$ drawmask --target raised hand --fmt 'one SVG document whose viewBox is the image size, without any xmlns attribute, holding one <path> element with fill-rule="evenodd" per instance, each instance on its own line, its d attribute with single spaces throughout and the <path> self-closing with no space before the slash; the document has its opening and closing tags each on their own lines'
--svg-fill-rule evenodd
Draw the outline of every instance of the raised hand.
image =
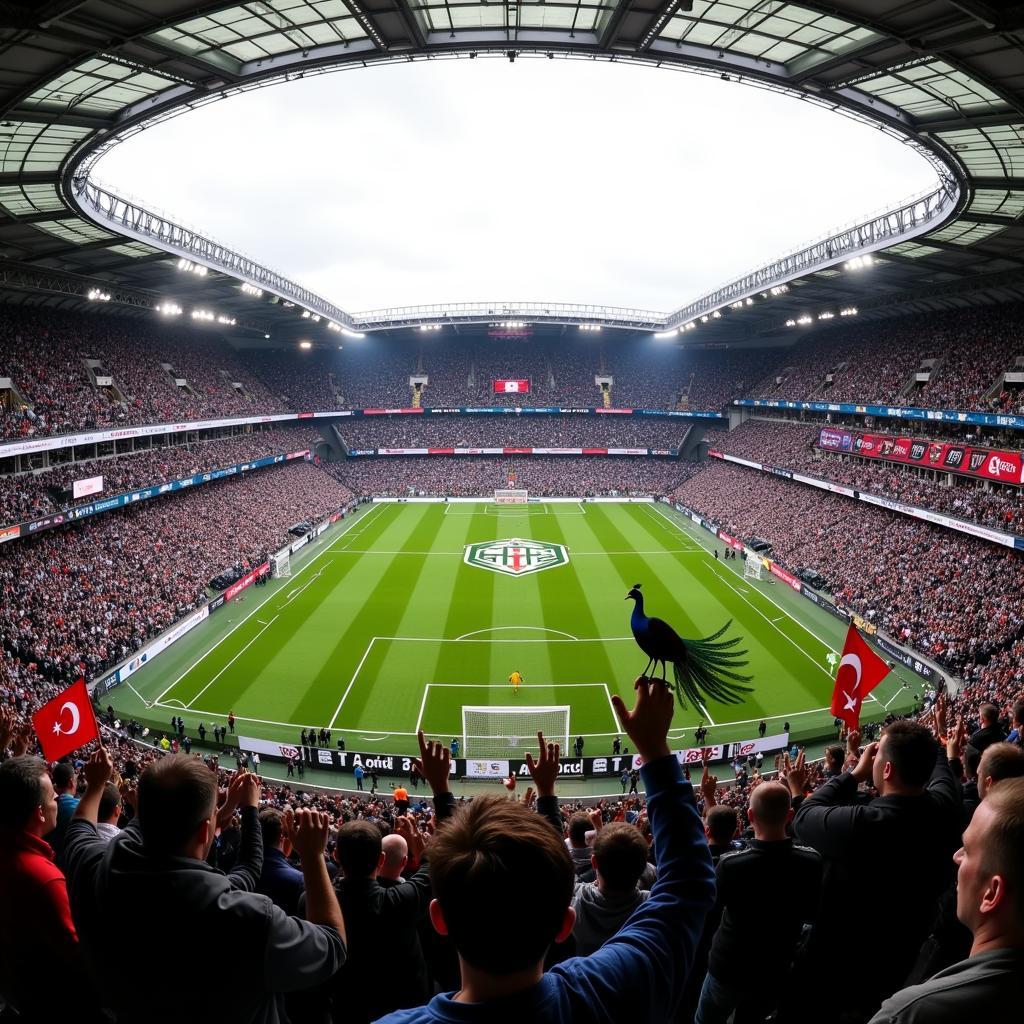
<svg viewBox="0 0 1024 1024">
<path fill-rule="evenodd" d="M 546 741 L 542 732 L 538 732 L 539 760 L 535 760 L 530 752 L 526 753 L 525 758 L 527 766 L 539 797 L 552 796 L 555 792 L 555 785 L 557 780 L 560 758 L 560 744 Z"/>
<path fill-rule="evenodd" d="M 851 772 L 852 777 L 859 783 L 864 782 L 869 784 L 872 780 L 873 765 L 879 748 L 879 742 L 872 742 L 865 747 L 857 764 Z"/>
<path fill-rule="evenodd" d="M 718 777 L 709 773 L 709 766 L 710 754 L 706 750 L 702 755 L 703 768 L 700 783 L 700 788 L 705 804 L 705 813 L 717 804 L 716 793 L 717 795 Z"/>
<path fill-rule="evenodd" d="M 98 746 L 90 756 L 84 765 L 83 772 L 88 790 L 102 790 L 113 774 L 114 768 L 112 758 L 104 746 Z"/>
<path fill-rule="evenodd" d="M 439 741 L 427 741 L 421 729 L 417 734 L 421 757 L 414 759 L 414 767 L 417 772 L 429 785 L 434 795 L 448 792 L 451 761 L 451 754 L 449 748 Z"/>
<path fill-rule="evenodd" d="M 301 809 L 296 812 L 289 812 L 290 818 L 286 815 L 286 822 L 292 845 L 304 866 L 324 855 L 330 827 L 328 814 L 310 809 Z"/>
<path fill-rule="evenodd" d="M 791 794 L 795 797 L 804 795 L 808 776 L 808 771 L 805 765 L 805 751 L 800 749 L 794 763 L 790 758 L 788 753 L 784 755 L 781 773 L 790 789 Z"/>
<path fill-rule="evenodd" d="M 621 726 L 633 742 L 635 749 L 645 763 L 670 754 L 667 739 L 667 733 L 671 723 L 674 707 L 673 695 L 664 683 L 641 676 L 634 682 L 637 697 L 633 710 L 629 711 L 619 695 L 612 696 L 612 703 Z"/>
</svg>

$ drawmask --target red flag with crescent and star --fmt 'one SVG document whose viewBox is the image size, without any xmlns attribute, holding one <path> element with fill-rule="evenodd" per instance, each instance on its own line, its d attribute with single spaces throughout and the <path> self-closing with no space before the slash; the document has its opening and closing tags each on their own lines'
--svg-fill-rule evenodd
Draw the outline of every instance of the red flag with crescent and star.
<svg viewBox="0 0 1024 1024">
<path fill-rule="evenodd" d="M 872 650 L 861 636 L 855 626 L 850 625 L 837 673 L 831 706 L 833 717 L 843 720 L 852 731 L 858 729 L 862 702 L 890 671 L 889 666 Z"/>
<path fill-rule="evenodd" d="M 32 721 L 43 750 L 44 758 L 50 762 L 59 760 L 67 755 L 99 737 L 99 730 L 84 678 L 80 678 L 72 685 L 33 714 Z"/>
</svg>

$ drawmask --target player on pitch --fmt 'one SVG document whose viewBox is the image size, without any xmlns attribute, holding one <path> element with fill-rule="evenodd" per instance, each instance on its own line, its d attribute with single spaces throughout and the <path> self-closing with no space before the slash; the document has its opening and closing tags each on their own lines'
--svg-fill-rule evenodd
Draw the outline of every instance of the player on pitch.
<svg viewBox="0 0 1024 1024">
<path fill-rule="evenodd" d="M 523 678 L 520 672 L 516 670 L 512 672 L 508 679 L 513 689 L 515 695 L 518 696 L 520 686 L 523 682 Z"/>
</svg>

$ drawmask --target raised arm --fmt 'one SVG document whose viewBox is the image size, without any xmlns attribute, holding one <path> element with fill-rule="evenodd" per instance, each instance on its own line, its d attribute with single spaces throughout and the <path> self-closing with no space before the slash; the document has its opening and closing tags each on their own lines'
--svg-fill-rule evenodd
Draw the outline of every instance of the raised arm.
<svg viewBox="0 0 1024 1024">
<path fill-rule="evenodd" d="M 535 760 L 531 752 L 526 753 L 526 763 L 537 792 L 537 812 L 549 821 L 561 837 L 564 830 L 556 793 L 556 782 L 558 777 L 560 760 L 560 747 L 558 743 L 547 742 L 542 732 L 538 732 L 539 758 Z"/>
<path fill-rule="evenodd" d="M 691 785 L 683 779 L 679 764 L 668 748 L 667 732 L 673 713 L 673 696 L 663 683 L 640 678 L 636 681 L 637 701 L 631 713 L 617 696 L 612 699 L 620 722 L 643 760 L 642 775 L 647 793 L 648 809 L 658 857 L 658 876 L 648 899 L 631 916 L 624 927 L 591 957 L 573 959 L 553 969 L 579 997 L 574 1003 L 574 1021 L 629 1020 L 633 1024 L 662 1021 L 669 1016 L 692 964 L 707 913 L 715 900 L 714 870 Z"/>
<path fill-rule="evenodd" d="M 420 751 L 420 757 L 414 760 L 414 769 L 430 786 L 434 798 L 435 816 L 438 822 L 450 816 L 453 812 L 455 803 L 449 787 L 451 764 L 451 754 L 449 748 L 437 741 L 427 741 L 421 729 L 417 735 Z"/>
<path fill-rule="evenodd" d="M 258 818 L 258 804 L 262 789 L 261 780 L 253 773 L 241 772 L 241 779 L 236 778 L 233 782 L 237 787 L 237 800 L 241 818 L 241 840 L 237 860 L 228 876 L 234 888 L 254 893 L 262 870 L 264 856 L 262 836 Z"/>
</svg>

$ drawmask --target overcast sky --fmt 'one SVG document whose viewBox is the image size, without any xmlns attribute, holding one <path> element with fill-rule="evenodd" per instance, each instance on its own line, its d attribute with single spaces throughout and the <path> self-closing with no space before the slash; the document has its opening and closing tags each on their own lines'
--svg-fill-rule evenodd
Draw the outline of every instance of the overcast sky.
<svg viewBox="0 0 1024 1024">
<path fill-rule="evenodd" d="M 97 176 L 291 277 L 351 312 L 394 305 L 481 300 L 583 302 L 668 311 L 801 244 L 931 186 L 935 176 L 923 158 L 882 132 L 806 103 L 734 82 L 637 66 L 586 61 L 477 59 L 359 69 L 266 88 L 185 114 L 117 146 L 96 168 Z"/>
</svg>

